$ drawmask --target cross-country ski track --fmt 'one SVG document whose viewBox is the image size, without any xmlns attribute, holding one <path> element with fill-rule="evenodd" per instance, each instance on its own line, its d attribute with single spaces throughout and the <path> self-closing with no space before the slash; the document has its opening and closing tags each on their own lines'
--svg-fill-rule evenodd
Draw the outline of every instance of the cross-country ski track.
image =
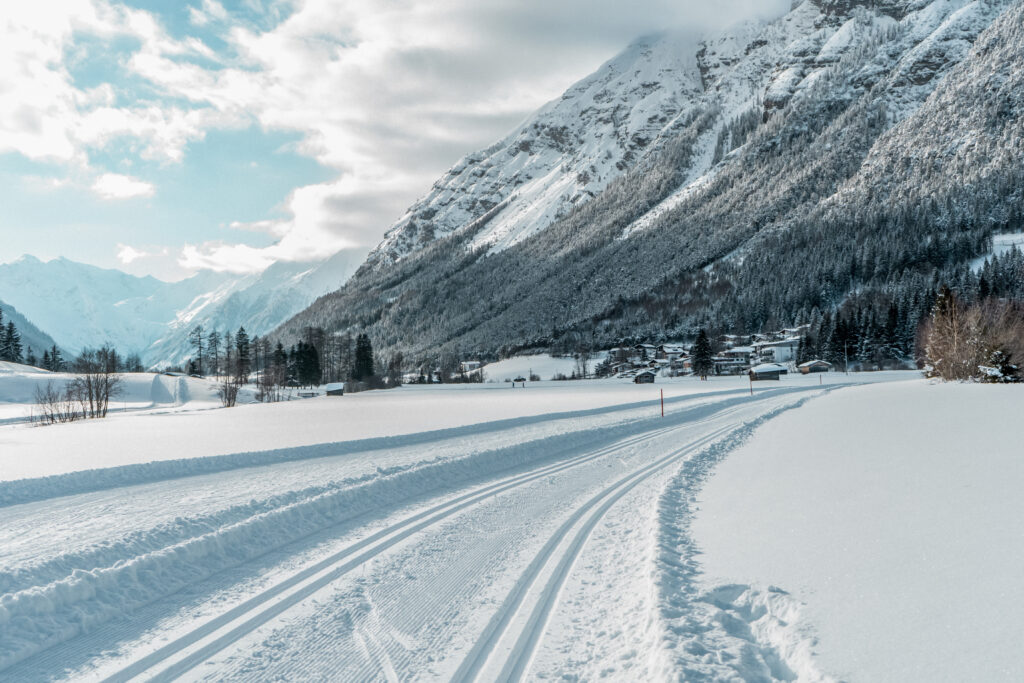
<svg viewBox="0 0 1024 683">
<path fill-rule="evenodd" d="M 668 401 L 663 419 L 649 402 L 519 424 L 514 421 L 464 434 L 417 435 L 403 448 L 310 457 L 108 488 L 0 508 L 11 521 L 0 533 L 13 551 L 0 572 L 0 679 L 21 680 L 516 680 L 572 675 L 636 679 L 672 677 L 674 664 L 664 645 L 665 601 L 660 598 L 659 499 L 685 463 L 722 456 L 722 444 L 732 449 L 762 421 L 835 388 L 808 385 L 687 395 Z M 31 529 L 44 524 L 62 529 L 54 548 L 41 553 Z M 33 544 L 34 553 L 18 553 L 19 545 Z"/>
</svg>

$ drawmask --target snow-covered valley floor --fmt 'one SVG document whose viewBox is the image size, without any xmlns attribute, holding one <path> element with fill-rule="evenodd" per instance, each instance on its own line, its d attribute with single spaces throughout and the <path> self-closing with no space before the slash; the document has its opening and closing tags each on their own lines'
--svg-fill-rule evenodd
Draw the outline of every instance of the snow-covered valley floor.
<svg viewBox="0 0 1024 683">
<path fill-rule="evenodd" d="M 0 465 L 24 474 L 0 478 L 0 679 L 7 680 L 578 680 L 782 680 L 835 673 L 860 681 L 876 671 L 813 655 L 813 627 L 830 633 L 814 619 L 789 623 L 813 597 L 779 581 L 788 592 L 738 590 L 718 579 L 731 576 L 736 532 L 716 539 L 724 550 L 713 553 L 693 503 L 713 468 L 727 468 L 751 450 L 777 443 L 772 428 L 846 396 L 898 396 L 898 390 L 943 391 L 905 373 L 798 377 L 756 384 L 753 397 L 745 378 L 677 379 L 651 387 L 609 382 L 542 382 L 521 390 L 502 385 L 419 387 L 292 403 L 163 415 L 127 415 L 109 421 L 41 428 L 0 426 Z M 778 506 L 768 505 L 751 512 L 769 524 Z M 771 579 L 756 572 L 742 579 L 752 586 Z M 1002 398 L 1020 409 L 1020 393 Z M 756 490 L 757 480 L 735 479 Z"/>
</svg>

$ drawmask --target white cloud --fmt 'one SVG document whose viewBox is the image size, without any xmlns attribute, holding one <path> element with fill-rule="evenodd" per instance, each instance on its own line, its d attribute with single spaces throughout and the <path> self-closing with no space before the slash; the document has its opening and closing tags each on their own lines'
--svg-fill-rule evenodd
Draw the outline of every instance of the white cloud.
<svg viewBox="0 0 1024 683">
<path fill-rule="evenodd" d="M 733 0 L 710 7 L 694 1 L 642 0 L 627 4 L 605 0 L 516 0 L 424 2 L 415 0 L 308 0 L 283 23 L 266 33 L 239 26 L 229 35 L 244 64 L 211 72 L 150 53 L 131 62 L 140 74 L 181 97 L 227 112 L 238 106 L 268 128 L 300 131 L 305 137 L 298 149 L 339 172 L 337 180 L 296 190 L 287 203 L 288 218 L 235 226 L 271 233 L 280 240 L 260 252 L 269 259 L 301 259 L 327 256 L 343 246 L 374 246 L 391 222 L 449 166 L 466 153 L 489 144 L 535 109 L 644 33 L 685 24 L 696 30 L 718 27 L 744 17 L 777 13 L 788 7 L 789 0 Z M 207 260 L 238 255 L 219 247 L 205 250 Z"/>
<path fill-rule="evenodd" d="M 320 259 L 345 246 L 372 246 L 404 209 L 459 157 L 494 141 L 529 113 L 645 32 L 683 26 L 699 31 L 753 16 L 781 13 L 791 0 L 724 0 L 715 4 L 688 0 L 487 0 L 392 0 L 306 0 L 300 3 L 252 1 L 249 7 L 265 13 L 258 25 L 241 21 L 216 0 L 204 0 L 187 15 L 197 30 L 217 32 L 227 48 L 217 53 L 196 37 L 171 38 L 153 14 L 108 0 L 42 0 L 5 6 L 0 66 L 0 152 L 16 151 L 30 158 L 63 162 L 90 176 L 90 154 L 127 138 L 140 157 L 175 164 L 211 129 L 252 126 L 301 133 L 297 150 L 336 170 L 335 180 L 296 189 L 283 207 L 287 217 L 233 225 L 268 233 L 278 241 L 269 247 L 247 247 L 216 240 L 185 247 L 178 262 L 189 267 L 230 270 L 259 269 L 276 259 Z M 76 89 L 67 66 L 81 56 L 75 45 L 77 36 L 132 37 L 140 45 L 121 64 L 145 85 L 146 99 L 126 100 L 118 82 Z M 92 189 L 107 199 L 153 195 L 153 185 L 109 172 L 98 179 Z M 294 5 L 294 10 L 283 22 L 276 19 Z"/>
<path fill-rule="evenodd" d="M 118 243 L 117 259 L 123 264 L 128 265 L 139 259 L 150 255 L 148 252 L 136 249 L 128 245 Z"/>
<path fill-rule="evenodd" d="M 0 48 L 0 153 L 17 152 L 31 159 L 64 162 L 84 168 L 89 164 L 89 153 L 124 135 L 144 141 L 147 157 L 170 161 L 180 160 L 185 143 L 202 137 L 206 129 L 228 123 L 237 124 L 238 116 L 225 116 L 224 112 L 204 112 L 178 106 L 167 107 L 160 102 L 132 102 L 115 107 L 116 88 L 107 82 L 85 90 L 75 87 L 68 68 L 86 55 L 74 45 L 75 36 L 86 35 L 106 40 L 125 35 L 140 41 L 137 55 L 198 56 L 214 60 L 216 56 L 210 48 L 194 38 L 178 41 L 169 37 L 150 13 L 110 3 L 106 0 L 40 0 L 32 3 L 5 3 Z M 211 11 L 220 6 L 212 2 Z"/>
<path fill-rule="evenodd" d="M 112 173 L 105 173 L 97 178 L 91 187 L 92 191 L 103 199 L 118 200 L 142 197 L 151 197 L 155 192 L 155 187 L 150 183 L 129 176 Z"/>
<path fill-rule="evenodd" d="M 219 241 L 211 241 L 200 245 L 186 244 L 183 248 L 177 264 L 186 271 L 209 270 L 242 274 L 263 271 L 276 260 L 268 250 L 241 244 L 230 244 Z"/>
</svg>

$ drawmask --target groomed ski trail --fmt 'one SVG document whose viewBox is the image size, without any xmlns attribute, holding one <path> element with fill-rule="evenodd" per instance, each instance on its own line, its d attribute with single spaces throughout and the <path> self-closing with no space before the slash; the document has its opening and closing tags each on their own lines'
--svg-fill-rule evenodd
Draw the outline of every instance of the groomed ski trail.
<svg viewBox="0 0 1024 683">
<path fill-rule="evenodd" d="M 503 450 L 472 455 L 486 465 L 475 478 L 444 462 L 430 466 L 456 475 L 449 487 L 423 489 L 423 496 L 395 497 L 390 511 L 366 506 L 325 525 L 315 525 L 286 544 L 273 543 L 241 560 L 244 565 L 260 565 L 268 554 L 289 554 L 288 544 L 306 545 L 301 564 L 217 596 L 216 607 L 207 607 L 196 597 L 229 583 L 231 566 L 195 578 L 179 600 L 175 588 L 138 604 L 160 601 L 159 611 L 180 613 L 171 620 L 133 628 L 129 611 L 107 630 L 116 640 L 104 646 L 101 618 L 0 666 L 14 680 L 69 676 L 108 681 L 226 679 L 253 680 L 280 675 L 279 655 L 252 643 L 268 644 L 304 661 L 298 676 L 343 676 L 349 680 L 397 679 L 518 680 L 527 677 L 558 607 L 564 586 L 607 514 L 634 491 L 664 484 L 685 462 L 775 413 L 822 393 L 817 387 L 766 389 L 751 399 L 732 393 L 680 406 L 664 419 L 633 420 L 579 433 L 595 446 L 572 449 L 572 434 L 509 447 L 502 475 Z M 437 591 L 437 600 L 408 600 L 410 585 L 393 567 L 415 566 L 443 547 L 445 540 L 456 541 L 424 571 L 423 592 Z M 509 510 L 523 511 L 507 539 L 493 539 L 487 530 Z M 314 506 L 335 493 L 329 491 L 294 500 L 282 510 Z M 224 531 L 262 524 L 272 510 L 232 522 Z M 341 630 L 341 639 L 326 639 L 317 629 L 325 619 Z M 106 571 L 135 571 L 121 564 L 76 576 L 80 581 Z M 76 612 L 75 594 L 64 591 L 68 609 Z M 99 647 L 106 650 L 98 663 L 86 658 Z M 451 643 L 442 653 L 426 655 L 440 643 Z M 476 533 L 484 542 L 477 552 L 470 535 Z M 442 613 L 430 607 L 450 597 Z M 396 478 L 417 477 L 417 471 L 399 472 Z M 47 586 L 27 589 L 36 595 Z"/>
</svg>

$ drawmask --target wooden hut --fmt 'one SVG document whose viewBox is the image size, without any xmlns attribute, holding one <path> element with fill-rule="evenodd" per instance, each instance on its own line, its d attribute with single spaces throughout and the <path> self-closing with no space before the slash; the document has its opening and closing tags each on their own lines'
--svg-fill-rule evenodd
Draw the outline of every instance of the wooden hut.
<svg viewBox="0 0 1024 683">
<path fill-rule="evenodd" d="M 798 366 L 799 371 L 803 374 L 817 373 L 822 372 L 829 372 L 833 367 L 831 363 L 820 359 L 818 360 L 814 360 L 803 363 Z"/>
<path fill-rule="evenodd" d="M 749 376 L 752 381 L 770 380 L 780 380 L 781 375 L 786 371 L 785 367 L 779 364 L 771 363 L 766 363 L 752 367 L 749 371 Z"/>
</svg>

